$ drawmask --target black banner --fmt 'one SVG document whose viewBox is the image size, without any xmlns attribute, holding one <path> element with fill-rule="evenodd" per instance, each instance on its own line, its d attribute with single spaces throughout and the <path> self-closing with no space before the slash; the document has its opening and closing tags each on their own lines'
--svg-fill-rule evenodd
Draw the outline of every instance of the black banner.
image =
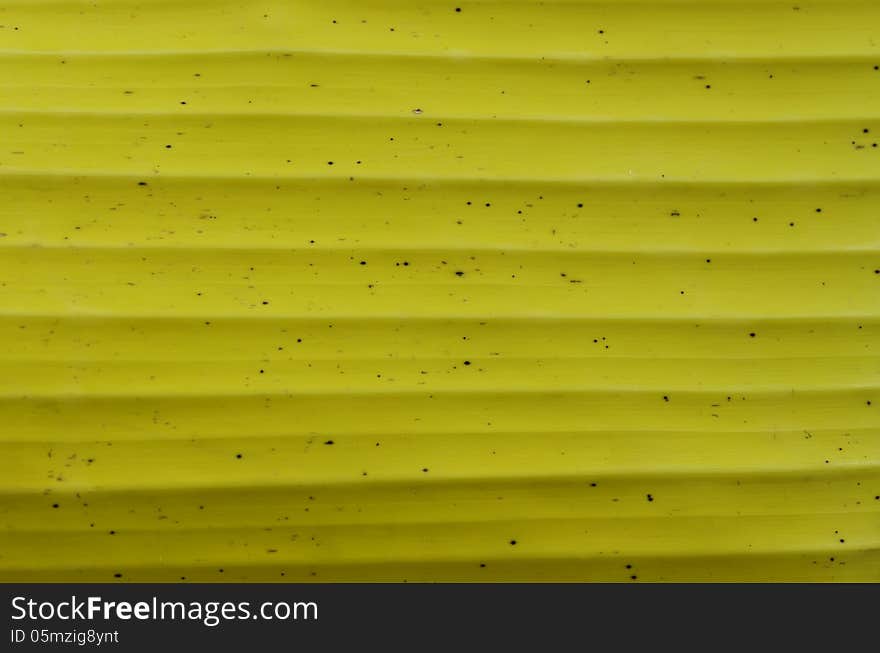
<svg viewBox="0 0 880 653">
<path fill-rule="evenodd" d="M 100 584 L 16 585 L 0 585 L 7 629 L 0 650 L 19 651 L 64 649 L 125 651 L 186 650 L 238 650 L 250 646 L 323 651 L 352 646 L 373 650 L 434 650 L 438 648 L 505 650 L 541 650 L 644 646 L 707 647 L 734 643 L 752 648 L 775 644 L 789 650 L 796 645 L 840 645 L 875 641 L 879 585 L 724 585 L 378 584 L 200 585 Z"/>
</svg>

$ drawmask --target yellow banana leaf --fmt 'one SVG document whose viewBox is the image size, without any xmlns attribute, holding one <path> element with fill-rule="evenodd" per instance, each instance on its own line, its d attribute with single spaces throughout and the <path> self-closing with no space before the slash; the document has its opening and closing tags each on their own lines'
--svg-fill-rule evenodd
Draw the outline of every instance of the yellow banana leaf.
<svg viewBox="0 0 880 653">
<path fill-rule="evenodd" d="M 879 581 L 880 567 L 880 5 L 877 1 L 675 0 L 184 0 L 6 0 L 0 8 L 0 581 Z"/>
</svg>

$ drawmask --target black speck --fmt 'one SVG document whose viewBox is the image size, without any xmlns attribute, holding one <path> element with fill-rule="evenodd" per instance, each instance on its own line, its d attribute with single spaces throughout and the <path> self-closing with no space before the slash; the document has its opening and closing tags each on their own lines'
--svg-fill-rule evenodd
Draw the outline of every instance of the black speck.
<svg viewBox="0 0 880 653">
<path fill-rule="evenodd" d="M 323 443 L 326 445 L 333 445 L 335 444 L 333 440 L 328 440 Z"/>
</svg>

